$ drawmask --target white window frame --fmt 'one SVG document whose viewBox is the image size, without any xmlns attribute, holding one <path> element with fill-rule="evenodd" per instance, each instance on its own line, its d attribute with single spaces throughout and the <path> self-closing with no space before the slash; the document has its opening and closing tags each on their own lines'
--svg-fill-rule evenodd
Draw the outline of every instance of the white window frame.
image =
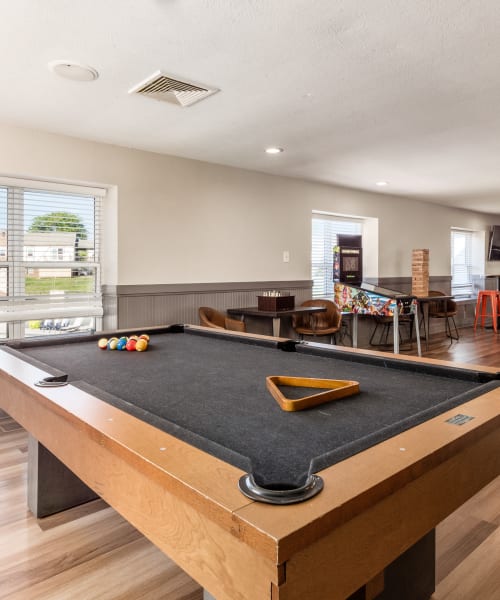
<svg viewBox="0 0 500 600">
<path fill-rule="evenodd" d="M 8 294 L 0 304 L 0 323 L 8 324 L 8 339 L 24 337 L 24 322 L 41 319 L 91 317 L 95 319 L 97 329 L 101 328 L 103 312 L 101 289 L 100 237 L 102 201 L 106 194 L 106 189 L 100 188 L 46 181 L 20 179 L 0 176 L 0 187 L 7 189 L 7 245 L 6 260 L 1 262 L 0 266 L 8 269 L 7 283 L 8 287 Z M 30 260 L 24 257 L 24 227 L 23 223 L 24 191 L 42 191 L 57 194 L 73 194 L 93 198 L 95 217 L 94 246 L 95 250 L 91 261 L 62 261 L 57 248 L 54 260 L 45 262 Z M 59 269 L 63 266 L 67 268 L 79 269 L 84 268 L 92 269 L 95 274 L 95 293 L 61 294 L 53 294 L 26 297 L 24 285 L 27 268 L 52 268 Z"/>
<path fill-rule="evenodd" d="M 474 231 L 456 228 L 451 228 L 450 235 L 451 282 L 451 294 L 458 297 L 469 297 L 473 295 L 474 284 L 473 279 L 474 259 L 473 261 L 474 245 Z"/>
<path fill-rule="evenodd" d="M 333 298 L 333 250 L 337 243 L 337 234 L 347 234 L 362 235 L 364 219 L 336 214 L 313 211 L 311 225 L 311 277 L 313 281 L 312 298 Z M 318 231 L 318 225 L 323 231 Z"/>
</svg>

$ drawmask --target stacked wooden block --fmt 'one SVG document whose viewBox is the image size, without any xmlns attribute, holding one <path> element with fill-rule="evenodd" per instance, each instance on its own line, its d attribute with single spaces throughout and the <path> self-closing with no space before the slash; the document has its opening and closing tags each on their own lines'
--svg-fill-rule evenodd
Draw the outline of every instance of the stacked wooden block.
<svg viewBox="0 0 500 600">
<path fill-rule="evenodd" d="M 416 249 L 412 251 L 412 294 L 416 296 L 428 296 L 429 290 L 429 249 Z"/>
</svg>

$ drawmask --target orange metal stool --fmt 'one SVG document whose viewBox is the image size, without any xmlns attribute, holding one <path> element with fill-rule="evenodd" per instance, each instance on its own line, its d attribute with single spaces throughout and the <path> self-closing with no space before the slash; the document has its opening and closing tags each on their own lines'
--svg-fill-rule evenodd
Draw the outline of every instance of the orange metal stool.
<svg viewBox="0 0 500 600">
<path fill-rule="evenodd" d="M 498 311 L 500 304 L 500 292 L 489 290 L 483 290 L 478 292 L 478 296 L 475 310 L 474 331 L 480 318 L 480 326 L 484 327 L 485 319 L 487 317 L 491 317 L 494 331 L 497 332 L 497 319 L 500 315 Z M 487 312 L 488 306 L 488 298 L 490 301 L 491 312 Z"/>
</svg>

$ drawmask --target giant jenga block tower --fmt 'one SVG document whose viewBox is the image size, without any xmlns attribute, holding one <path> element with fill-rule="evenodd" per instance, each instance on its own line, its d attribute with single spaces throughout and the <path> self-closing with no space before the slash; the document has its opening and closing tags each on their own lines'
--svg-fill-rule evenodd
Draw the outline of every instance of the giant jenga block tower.
<svg viewBox="0 0 500 600">
<path fill-rule="evenodd" d="M 416 296 L 428 296 L 429 290 L 429 249 L 416 249 L 412 251 L 412 294 Z"/>
</svg>

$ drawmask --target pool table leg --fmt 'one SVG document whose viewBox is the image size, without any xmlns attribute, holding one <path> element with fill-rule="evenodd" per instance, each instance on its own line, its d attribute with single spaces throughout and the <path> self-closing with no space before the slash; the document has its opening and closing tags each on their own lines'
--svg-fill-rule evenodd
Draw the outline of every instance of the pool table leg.
<svg viewBox="0 0 500 600">
<path fill-rule="evenodd" d="M 42 518 L 98 498 L 97 494 L 87 486 L 70 470 L 35 438 L 29 434 L 28 445 L 28 508 L 36 518 Z"/>
<path fill-rule="evenodd" d="M 383 571 L 382 591 L 373 592 L 374 588 L 368 584 L 350 596 L 347 600 L 429 600 L 435 590 L 435 530 L 433 529 L 388 566 Z"/>
</svg>

